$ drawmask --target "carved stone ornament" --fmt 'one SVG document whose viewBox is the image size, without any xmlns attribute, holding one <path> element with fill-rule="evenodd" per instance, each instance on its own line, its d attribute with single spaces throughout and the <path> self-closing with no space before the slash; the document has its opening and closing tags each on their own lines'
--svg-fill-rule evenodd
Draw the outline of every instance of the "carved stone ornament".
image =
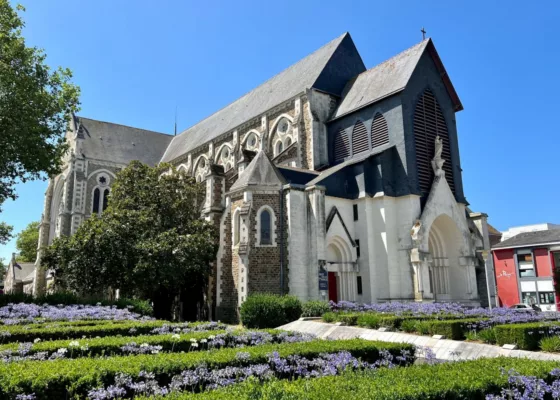
<svg viewBox="0 0 560 400">
<path fill-rule="evenodd" d="M 435 176 L 443 176 L 445 173 L 443 166 L 446 161 L 442 158 L 443 144 L 442 140 L 438 134 L 435 140 L 435 148 L 434 157 L 432 161 L 432 165 L 434 172 Z"/>
<path fill-rule="evenodd" d="M 420 231 L 422 227 L 422 224 L 420 220 L 416 220 L 410 232 L 413 241 L 417 246 L 421 241 L 422 237 Z"/>
</svg>

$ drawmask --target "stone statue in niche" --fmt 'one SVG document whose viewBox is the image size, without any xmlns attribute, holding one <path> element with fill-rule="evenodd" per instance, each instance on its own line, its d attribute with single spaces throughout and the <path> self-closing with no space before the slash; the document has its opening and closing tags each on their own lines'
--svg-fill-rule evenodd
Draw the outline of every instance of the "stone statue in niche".
<svg viewBox="0 0 560 400">
<path fill-rule="evenodd" d="M 442 176 L 446 173 L 443 168 L 445 161 L 442 157 L 443 146 L 443 142 L 439 135 L 435 139 L 435 148 L 434 157 L 432 161 L 432 165 L 434 172 L 435 176 Z"/>
<path fill-rule="evenodd" d="M 419 245 L 422 239 L 422 237 L 420 231 L 422 227 L 422 224 L 420 220 L 416 220 L 411 230 L 410 234 L 414 244 L 417 246 Z"/>
</svg>

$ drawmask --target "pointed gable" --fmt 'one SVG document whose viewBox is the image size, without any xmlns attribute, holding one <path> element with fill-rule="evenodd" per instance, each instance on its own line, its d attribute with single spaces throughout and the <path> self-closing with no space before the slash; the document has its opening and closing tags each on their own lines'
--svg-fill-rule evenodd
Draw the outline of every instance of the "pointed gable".
<svg viewBox="0 0 560 400">
<path fill-rule="evenodd" d="M 234 192 L 246 188 L 257 188 L 280 189 L 282 185 L 286 184 L 286 181 L 271 161 L 264 151 L 260 150 L 244 171 L 240 173 L 238 180 L 231 187 L 230 192 Z"/>
<path fill-rule="evenodd" d="M 343 90 L 342 99 L 332 118 L 333 120 L 367 106 L 404 90 L 424 53 L 428 52 L 441 76 L 454 105 L 455 111 L 459 111 L 463 109 L 462 105 L 440 59 L 431 39 L 426 39 L 378 65 L 360 74 L 350 81 Z"/>
<path fill-rule="evenodd" d="M 268 110 L 292 98 L 307 89 L 313 88 L 335 94 L 340 95 L 343 87 L 349 79 L 365 70 L 363 62 L 353 43 L 349 34 L 345 33 L 275 76 L 237 100 L 186 130 L 174 138 L 162 158 L 162 162 L 168 162 L 232 130 L 238 126 L 264 113 Z"/>
</svg>

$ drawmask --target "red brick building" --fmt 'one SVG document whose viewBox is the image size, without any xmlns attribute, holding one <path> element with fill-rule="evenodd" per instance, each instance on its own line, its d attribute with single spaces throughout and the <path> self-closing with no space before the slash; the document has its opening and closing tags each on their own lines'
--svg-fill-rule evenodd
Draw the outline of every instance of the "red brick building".
<svg viewBox="0 0 560 400">
<path fill-rule="evenodd" d="M 560 300 L 557 287 L 559 283 L 555 277 L 554 271 L 560 268 L 560 229 L 554 229 L 532 232 L 526 232 L 518 234 L 493 246 L 492 251 L 498 296 L 500 306 L 506 307 L 517 303 L 536 304 L 544 311 L 553 311 L 560 310 Z"/>
</svg>

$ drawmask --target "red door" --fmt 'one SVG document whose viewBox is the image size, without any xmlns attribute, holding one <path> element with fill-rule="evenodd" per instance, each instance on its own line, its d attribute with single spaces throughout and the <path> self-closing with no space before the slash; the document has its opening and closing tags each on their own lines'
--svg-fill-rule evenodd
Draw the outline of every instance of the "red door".
<svg viewBox="0 0 560 400">
<path fill-rule="evenodd" d="M 328 272 L 328 290 L 329 300 L 334 302 L 338 302 L 337 291 L 337 280 L 336 273 L 334 272 Z"/>
</svg>

